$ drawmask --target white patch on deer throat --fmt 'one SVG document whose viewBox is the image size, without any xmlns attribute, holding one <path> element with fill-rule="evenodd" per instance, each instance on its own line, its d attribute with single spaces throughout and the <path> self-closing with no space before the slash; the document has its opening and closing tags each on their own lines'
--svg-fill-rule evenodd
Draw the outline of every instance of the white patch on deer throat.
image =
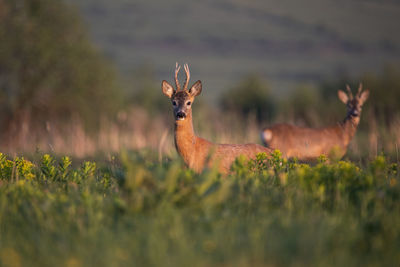
<svg viewBox="0 0 400 267">
<path fill-rule="evenodd" d="M 262 136 L 263 140 L 265 140 L 267 142 L 271 141 L 272 137 L 272 131 L 268 129 L 267 129 L 262 132 Z"/>
</svg>

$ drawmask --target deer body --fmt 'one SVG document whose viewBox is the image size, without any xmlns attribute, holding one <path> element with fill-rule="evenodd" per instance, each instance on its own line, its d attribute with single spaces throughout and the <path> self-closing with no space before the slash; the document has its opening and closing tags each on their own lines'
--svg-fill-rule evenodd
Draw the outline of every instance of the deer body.
<svg viewBox="0 0 400 267">
<path fill-rule="evenodd" d="M 339 97 L 347 106 L 348 110 L 347 115 L 343 122 L 338 123 L 335 125 L 323 128 L 313 128 L 299 127 L 288 124 L 277 124 L 264 129 L 261 133 L 261 138 L 264 144 L 268 147 L 278 149 L 282 152 L 283 156 L 289 158 L 297 158 L 300 160 L 312 160 L 322 155 L 338 158 L 342 158 L 345 154 L 348 146 L 355 134 L 360 120 L 361 108 L 368 97 L 369 91 L 361 92 L 362 88 L 360 84 L 358 93 L 354 99 L 348 86 L 349 95 L 340 90 L 338 92 Z"/>
<path fill-rule="evenodd" d="M 323 154 L 326 155 L 334 154 L 335 157 L 343 157 L 351 140 L 355 133 L 358 123 L 348 120 L 335 126 L 315 129 L 313 128 L 298 127 L 293 125 L 285 124 L 277 124 L 269 128 L 264 130 L 262 139 L 267 146 L 271 148 L 276 148 L 280 150 L 285 158 L 297 158 L 301 160 L 312 160 Z M 269 136 L 268 140 L 265 136 Z"/>
<path fill-rule="evenodd" d="M 175 72 L 175 79 L 177 90 L 174 90 L 172 86 L 165 81 L 162 82 L 163 93 L 171 99 L 174 107 L 175 124 L 174 133 L 175 144 L 177 151 L 183 159 L 186 165 L 197 172 L 201 172 L 206 167 L 210 167 L 214 164 L 218 165 L 219 170 L 223 173 L 229 172 L 231 165 L 238 156 L 243 155 L 249 159 L 254 158 L 258 153 L 263 152 L 270 153 L 271 149 L 255 144 L 245 144 L 241 145 L 223 144 L 216 144 L 197 136 L 194 131 L 192 119 L 192 111 L 191 106 L 194 100 L 195 96 L 199 95 L 202 89 L 201 81 L 197 81 L 188 91 L 187 88 L 188 82 L 190 75 L 188 65 L 184 65 L 187 77 L 183 91 L 180 87 L 177 77 L 180 68 L 177 64 Z"/>
</svg>

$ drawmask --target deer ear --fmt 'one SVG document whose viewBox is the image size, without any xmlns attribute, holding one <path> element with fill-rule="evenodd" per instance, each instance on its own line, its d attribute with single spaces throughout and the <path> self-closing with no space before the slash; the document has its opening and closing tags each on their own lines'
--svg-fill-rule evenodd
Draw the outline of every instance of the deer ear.
<svg viewBox="0 0 400 267">
<path fill-rule="evenodd" d="M 197 96 L 201 93 L 202 89 L 202 84 L 200 80 L 199 80 L 193 84 L 193 85 L 189 90 L 189 94 L 193 97 Z"/>
<path fill-rule="evenodd" d="M 174 92 L 174 88 L 166 81 L 164 79 L 162 82 L 162 91 L 167 97 L 171 98 Z"/>
<path fill-rule="evenodd" d="M 368 98 L 369 96 L 369 90 L 364 91 L 362 92 L 360 97 L 359 100 L 359 101 L 361 102 L 359 102 L 362 106 Z"/>
<path fill-rule="evenodd" d="M 344 91 L 340 90 L 338 90 L 338 96 L 341 101 L 346 104 L 347 104 L 347 103 L 349 99 L 347 95 Z"/>
</svg>

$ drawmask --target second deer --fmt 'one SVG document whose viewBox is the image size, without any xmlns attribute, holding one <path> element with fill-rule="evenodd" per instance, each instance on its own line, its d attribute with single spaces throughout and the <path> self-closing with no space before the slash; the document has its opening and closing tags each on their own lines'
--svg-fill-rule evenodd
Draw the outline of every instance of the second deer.
<svg viewBox="0 0 400 267">
<path fill-rule="evenodd" d="M 360 84 L 356 96 L 354 97 L 348 84 L 346 87 L 348 94 L 341 90 L 338 91 L 338 96 L 341 101 L 347 105 L 347 114 L 345 120 L 332 126 L 323 128 L 311 128 L 299 127 L 288 124 L 277 124 L 264 129 L 261 133 L 261 138 L 264 145 L 271 148 L 278 149 L 282 152 L 283 156 L 289 158 L 296 158 L 300 160 L 313 160 L 321 155 L 325 155 L 329 157 L 342 158 L 346 152 L 349 144 L 355 134 L 360 118 L 362 107 L 369 95 L 369 90 L 362 91 L 362 84 Z"/>
<path fill-rule="evenodd" d="M 257 144 L 243 144 L 239 145 L 229 144 L 216 144 L 197 136 L 194 131 L 192 119 L 192 106 L 196 96 L 200 94 L 202 90 L 202 84 L 200 80 L 196 82 L 188 89 L 190 74 L 189 68 L 187 64 L 184 65 L 186 76 L 186 80 L 182 90 L 178 80 L 178 74 L 180 67 L 177 62 L 175 70 L 175 78 L 176 90 L 165 80 L 162 81 L 162 91 L 167 97 L 171 99 L 175 121 L 174 136 L 175 144 L 177 151 L 183 159 L 186 165 L 197 172 L 201 172 L 206 167 L 210 167 L 214 164 L 218 164 L 219 170 L 223 173 L 228 173 L 233 162 L 238 156 L 243 155 L 249 159 L 255 158 L 258 153 L 264 152 L 270 154 L 270 149 Z"/>
</svg>

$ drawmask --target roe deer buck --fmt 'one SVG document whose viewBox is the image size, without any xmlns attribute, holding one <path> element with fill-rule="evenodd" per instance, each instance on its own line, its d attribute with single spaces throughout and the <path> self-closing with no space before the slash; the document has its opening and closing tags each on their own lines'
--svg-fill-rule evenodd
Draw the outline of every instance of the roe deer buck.
<svg viewBox="0 0 400 267">
<path fill-rule="evenodd" d="M 270 153 L 270 149 L 257 144 L 244 144 L 240 145 L 224 144 L 216 144 L 199 137 L 195 135 L 192 120 L 192 105 L 196 96 L 200 94 L 202 90 L 202 84 L 200 80 L 194 83 L 189 90 L 188 87 L 190 76 L 189 68 L 187 64 L 183 65 L 187 76 L 182 90 L 178 80 L 178 74 L 180 67 L 176 62 L 175 77 L 176 90 L 165 80 L 162 81 L 162 92 L 171 99 L 173 107 L 175 122 L 174 134 L 175 144 L 177 151 L 183 159 L 186 165 L 197 172 L 201 172 L 206 166 L 209 167 L 213 164 L 219 164 L 218 167 L 222 173 L 228 173 L 233 162 L 239 155 L 243 155 L 250 159 L 255 157 L 257 153 L 263 152 Z"/>
<path fill-rule="evenodd" d="M 362 106 L 370 95 L 368 90 L 362 92 L 362 84 L 360 83 L 357 94 L 354 98 L 350 88 L 346 84 L 347 94 L 341 90 L 338 91 L 338 96 L 341 101 L 347 105 L 347 115 L 343 122 L 340 122 L 333 126 L 322 128 L 307 128 L 299 127 L 287 124 L 278 124 L 265 128 L 261 133 L 261 138 L 265 146 L 280 150 L 284 157 L 291 158 L 295 157 L 300 160 L 312 160 L 323 154 L 329 156 L 340 158 L 346 153 L 348 145 L 355 134 L 358 125 L 360 120 L 361 110 Z"/>
</svg>

